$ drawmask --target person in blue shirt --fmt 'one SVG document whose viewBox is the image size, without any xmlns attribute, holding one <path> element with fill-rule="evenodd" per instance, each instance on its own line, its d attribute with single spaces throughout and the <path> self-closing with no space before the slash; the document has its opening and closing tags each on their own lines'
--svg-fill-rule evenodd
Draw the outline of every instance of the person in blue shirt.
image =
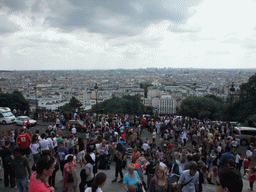
<svg viewBox="0 0 256 192">
<path fill-rule="evenodd" d="M 124 177 L 123 182 L 124 189 L 128 192 L 128 189 L 129 185 L 134 185 L 138 190 L 138 184 L 141 184 L 140 178 L 138 173 L 139 172 L 135 171 L 135 165 L 132 163 L 130 163 L 127 167 L 128 172 L 126 173 Z"/>
<path fill-rule="evenodd" d="M 65 157 L 69 152 L 68 148 L 65 147 L 63 142 L 59 142 L 58 145 L 57 151 L 58 157 L 58 162 L 63 176 L 63 170 L 65 163 Z"/>
<path fill-rule="evenodd" d="M 195 146 L 196 146 L 196 144 L 197 136 L 195 132 L 194 133 L 192 136 L 192 145 Z"/>
<path fill-rule="evenodd" d="M 230 146 L 227 145 L 225 149 L 225 153 L 222 154 L 219 161 L 220 166 L 220 170 L 225 170 L 223 169 L 228 168 L 228 161 L 229 159 L 233 159 L 235 162 L 235 156 L 229 151 L 231 150 Z"/>
</svg>

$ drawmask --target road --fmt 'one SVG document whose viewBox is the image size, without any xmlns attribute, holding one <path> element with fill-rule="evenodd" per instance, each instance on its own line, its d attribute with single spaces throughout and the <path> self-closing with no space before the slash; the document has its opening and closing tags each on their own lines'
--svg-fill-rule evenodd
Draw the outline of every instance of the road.
<svg viewBox="0 0 256 192">
<path fill-rule="evenodd" d="M 111 183 L 115 176 L 115 164 L 113 161 L 112 163 L 109 170 L 98 170 L 104 172 L 107 176 L 107 180 L 105 186 L 103 187 L 103 191 L 108 192 L 124 192 L 123 184 L 117 183 Z M 38 124 L 30 129 L 33 133 L 38 129 L 40 130 L 40 134 L 44 133 L 46 130 L 49 123 L 43 122 L 40 120 L 38 120 Z M 5 132 L 4 133 L 6 134 L 6 130 L 7 131 L 11 129 L 15 130 L 16 129 L 20 130 L 21 127 L 14 124 L 10 124 L 12 125 L 0 125 L 0 130 Z M 61 192 L 62 187 L 62 183 L 61 181 L 62 177 L 60 169 L 56 174 L 56 187 L 59 188 L 55 191 Z M 216 187 L 213 185 L 207 184 L 203 184 L 203 191 L 206 192 L 212 192 L 216 191 Z M 4 180 L 0 181 L 0 191 L 8 191 L 12 192 L 14 191 L 18 191 L 18 189 L 5 188 L 4 185 Z M 142 135 L 142 139 L 149 138 L 151 138 L 150 133 L 146 130 L 144 130 Z M 248 180 L 243 180 L 244 184 L 244 190 L 242 191 L 248 191 L 247 189 L 249 188 L 249 184 Z M 245 147 L 240 146 L 238 150 L 245 154 L 246 150 L 246 147 Z M 81 169 L 79 165 L 75 168 L 79 176 Z M 80 132 L 76 134 L 80 137 L 82 135 L 85 139 L 85 134 Z M 32 159 L 28 161 L 31 167 L 33 162 L 33 161 Z M 3 178 L 3 170 L 1 170 L 0 173 L 2 180 Z M 124 169 L 123 169 L 123 174 L 124 174 L 128 171 Z M 255 163 L 255 157 L 252 162 Z M 187 144 L 190 145 L 190 142 Z M 62 132 L 66 132 L 65 130 Z"/>
</svg>

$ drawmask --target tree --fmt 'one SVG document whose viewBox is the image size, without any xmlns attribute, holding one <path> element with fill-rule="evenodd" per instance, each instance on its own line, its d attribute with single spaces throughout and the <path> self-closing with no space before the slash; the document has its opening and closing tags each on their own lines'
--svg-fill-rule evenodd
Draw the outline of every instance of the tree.
<svg viewBox="0 0 256 192">
<path fill-rule="evenodd" d="M 234 103 L 233 106 L 231 106 L 229 110 L 229 114 L 232 120 L 243 122 L 244 122 L 255 114 L 256 114 L 256 107 L 255 109 L 256 103 L 256 74 L 249 78 L 247 82 L 240 85 L 240 95 L 239 100 Z"/>
<path fill-rule="evenodd" d="M 80 109 L 80 108 L 82 105 L 82 103 L 77 99 L 73 96 L 72 97 L 70 100 L 69 105 L 70 105 L 72 109 Z"/>
<path fill-rule="evenodd" d="M 99 103 L 97 104 L 97 108 L 94 104 L 91 110 L 93 112 L 100 113 L 104 111 L 104 113 L 111 114 L 137 114 L 139 115 L 144 113 L 144 106 L 141 100 L 139 95 L 132 96 L 130 95 L 126 95 L 121 98 L 117 97 L 113 97 L 110 99 L 103 101 L 105 102 Z"/>
<path fill-rule="evenodd" d="M 80 101 L 73 96 L 70 100 L 69 103 L 67 103 L 64 105 L 58 108 L 62 111 L 65 112 L 70 112 L 75 110 L 76 109 L 80 109 L 80 108 L 82 105 Z"/>
<path fill-rule="evenodd" d="M 0 93 L 0 106 L 3 107 L 8 107 L 13 110 L 14 109 L 20 109 L 22 111 L 28 110 L 29 108 L 29 103 L 24 97 L 21 92 L 15 90 L 13 93 Z"/>
<path fill-rule="evenodd" d="M 242 84 L 241 86 L 240 84 L 240 99 L 246 100 L 255 99 L 256 97 L 256 74 L 252 76 L 251 76 L 247 82 Z"/>
<path fill-rule="evenodd" d="M 223 105 L 223 101 L 215 96 L 214 97 L 209 95 L 203 97 L 199 97 L 193 96 L 188 97 L 181 102 L 180 108 L 178 112 L 179 115 L 202 119 L 212 119 L 214 120 L 221 119 L 222 115 L 222 110 L 221 106 Z"/>
</svg>

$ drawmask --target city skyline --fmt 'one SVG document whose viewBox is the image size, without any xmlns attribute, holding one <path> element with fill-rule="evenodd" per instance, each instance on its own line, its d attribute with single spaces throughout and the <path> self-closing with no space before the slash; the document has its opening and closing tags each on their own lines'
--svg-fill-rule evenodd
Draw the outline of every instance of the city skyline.
<svg viewBox="0 0 256 192">
<path fill-rule="evenodd" d="M 1 0 L 0 5 L 0 44 L 1 70 L 98 70 L 121 69 L 174 68 L 191 68 L 198 69 L 202 68 L 213 69 L 256 69 L 256 21 L 251 18 L 256 18 L 256 2 L 252 0 L 240 1 L 236 0 L 219 1 L 194 0 L 144 1 L 130 1 L 122 2 L 114 0 L 110 1 L 75 1 L 61 0 L 57 1 L 23 0 Z"/>
</svg>

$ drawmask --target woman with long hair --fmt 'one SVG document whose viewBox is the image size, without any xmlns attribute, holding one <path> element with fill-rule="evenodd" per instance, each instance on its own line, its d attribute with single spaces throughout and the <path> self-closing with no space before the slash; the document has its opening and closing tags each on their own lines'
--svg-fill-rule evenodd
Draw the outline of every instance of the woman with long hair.
<svg viewBox="0 0 256 192">
<path fill-rule="evenodd" d="M 168 190 L 168 179 L 165 172 L 164 168 L 160 166 L 158 166 L 157 168 L 156 166 L 155 176 L 151 179 L 149 188 L 149 192 L 167 192 Z"/>
<path fill-rule="evenodd" d="M 32 138 L 32 143 L 30 144 L 30 148 L 33 156 L 34 164 L 36 164 L 38 159 L 39 159 L 40 155 L 40 147 L 38 141 L 38 137 L 37 135 L 33 135 Z"/>
<path fill-rule="evenodd" d="M 80 165 L 82 168 L 83 163 L 82 161 L 85 157 L 86 152 L 85 148 L 86 149 L 85 143 L 83 137 L 79 137 L 78 140 L 78 148 L 77 161 Z"/>
<path fill-rule="evenodd" d="M 121 177 L 120 181 L 117 182 L 119 183 L 123 183 L 123 179 L 122 166 L 122 162 L 123 164 L 122 159 L 123 148 L 122 145 L 119 143 L 118 142 L 116 149 L 116 151 L 114 155 L 114 159 L 116 164 L 115 171 L 115 179 L 111 181 L 113 182 L 116 182 L 118 177 L 118 172 L 120 175 L 120 179 Z"/>
<path fill-rule="evenodd" d="M 75 165 L 73 161 L 73 156 L 68 156 L 67 160 L 68 162 L 64 165 L 63 174 L 63 190 L 71 191 L 73 189 L 74 192 L 77 192 L 78 178 L 75 168 Z M 71 181 L 68 179 L 70 178 L 72 177 L 74 179 Z"/>
<path fill-rule="evenodd" d="M 93 168 L 94 162 L 90 155 L 88 153 L 85 157 L 84 162 L 86 162 L 85 166 L 83 166 L 81 171 L 80 173 L 81 183 L 79 185 L 80 192 L 84 192 L 85 188 L 86 183 L 87 185 L 87 187 L 91 187 L 91 185 L 93 181 L 94 177 Z"/>
<path fill-rule="evenodd" d="M 106 178 L 107 178 L 106 174 L 102 172 L 98 173 L 94 179 L 94 181 L 92 183 L 91 187 L 89 187 L 84 191 L 87 192 L 103 192 L 102 189 L 106 182 Z"/>
<path fill-rule="evenodd" d="M 56 162 L 54 158 L 48 155 L 42 155 L 38 160 L 36 166 L 36 171 L 31 175 L 29 184 L 29 188 L 28 192 L 35 192 L 33 191 L 42 192 L 53 192 L 56 190 L 52 187 L 45 181 L 47 177 L 50 177 L 55 169 L 55 166 Z"/>
</svg>

